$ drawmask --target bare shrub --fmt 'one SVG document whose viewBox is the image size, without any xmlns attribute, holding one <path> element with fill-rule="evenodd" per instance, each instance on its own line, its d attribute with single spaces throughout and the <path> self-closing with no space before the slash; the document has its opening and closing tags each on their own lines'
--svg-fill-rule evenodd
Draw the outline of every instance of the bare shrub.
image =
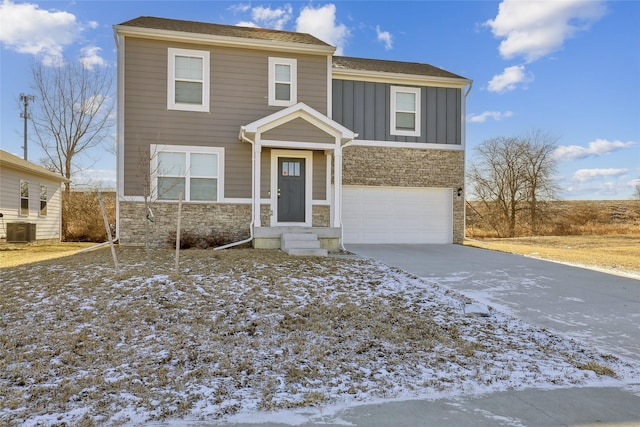
<svg viewBox="0 0 640 427">
<path fill-rule="evenodd" d="M 229 231 L 217 230 L 213 229 L 207 233 L 198 232 L 189 230 L 182 230 L 180 236 L 180 249 L 205 249 L 218 247 L 235 242 L 234 236 Z M 167 243 L 172 247 L 176 247 L 176 233 L 174 232 L 168 236 Z M 248 244 L 241 246 L 242 247 L 248 247 Z"/>
</svg>

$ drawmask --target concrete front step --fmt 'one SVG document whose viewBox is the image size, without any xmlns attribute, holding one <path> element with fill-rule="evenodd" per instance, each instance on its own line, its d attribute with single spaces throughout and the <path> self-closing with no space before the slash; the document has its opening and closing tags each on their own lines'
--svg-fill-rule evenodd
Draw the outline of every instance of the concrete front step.
<svg viewBox="0 0 640 427">
<path fill-rule="evenodd" d="M 281 250 L 282 250 L 291 255 L 306 256 L 328 256 L 328 251 L 320 247 L 320 242 L 316 233 L 284 233 L 281 237 Z"/>
<path fill-rule="evenodd" d="M 324 257 L 328 256 L 328 250 L 320 248 L 314 249 L 302 249 L 292 248 L 285 251 L 287 254 L 295 256 L 320 256 Z"/>
</svg>

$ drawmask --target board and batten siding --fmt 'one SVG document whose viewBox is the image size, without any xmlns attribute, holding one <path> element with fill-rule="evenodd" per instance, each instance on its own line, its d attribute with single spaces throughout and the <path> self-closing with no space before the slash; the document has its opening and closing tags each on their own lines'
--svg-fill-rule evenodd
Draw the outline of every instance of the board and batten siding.
<svg viewBox="0 0 640 427">
<path fill-rule="evenodd" d="M 149 148 L 150 144 L 223 147 L 225 151 L 225 181 L 224 198 L 251 198 L 251 145 L 238 140 L 240 127 L 278 111 L 283 107 L 268 106 L 268 57 L 296 58 L 297 62 L 298 100 L 323 113 L 327 114 L 327 57 L 320 55 L 291 54 L 247 49 L 236 49 L 214 46 L 171 42 L 125 37 L 124 42 L 124 162 L 123 166 L 124 182 L 124 196 L 142 196 L 149 181 Z M 167 110 L 167 56 L 169 47 L 176 48 L 210 51 L 210 112 L 196 112 Z"/>
<path fill-rule="evenodd" d="M 0 230 L 0 234 L 6 235 L 6 228 L 8 223 L 23 222 L 36 224 L 36 240 L 53 240 L 60 239 L 61 215 L 61 201 L 62 195 L 61 182 L 45 178 L 41 176 L 27 173 L 4 166 L 0 170 L 0 211 L 3 215 L 4 229 Z M 29 181 L 29 212 L 26 216 L 20 214 L 20 180 Z M 47 189 L 47 216 L 40 216 L 40 185 L 45 185 Z"/>
<path fill-rule="evenodd" d="M 460 116 L 462 99 L 462 90 L 457 88 L 431 87 L 421 87 L 421 135 L 417 137 L 390 135 L 390 116 L 391 112 L 390 97 L 390 87 L 395 85 L 385 83 L 334 79 L 332 83 L 332 96 L 333 120 L 358 133 L 358 140 L 409 142 L 460 145 L 462 136 Z"/>
</svg>

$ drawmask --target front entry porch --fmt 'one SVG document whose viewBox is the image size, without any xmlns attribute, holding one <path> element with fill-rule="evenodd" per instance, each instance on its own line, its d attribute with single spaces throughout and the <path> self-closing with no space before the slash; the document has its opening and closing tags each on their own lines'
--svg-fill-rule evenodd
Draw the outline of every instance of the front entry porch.
<svg viewBox="0 0 640 427">
<path fill-rule="evenodd" d="M 316 227 L 294 226 L 278 226 L 274 227 L 255 227 L 254 232 L 253 247 L 257 249 L 277 249 L 282 247 L 282 236 L 288 234 L 311 234 L 316 235 L 320 243 L 320 248 L 330 251 L 338 251 L 340 248 L 341 228 L 337 227 Z"/>
</svg>

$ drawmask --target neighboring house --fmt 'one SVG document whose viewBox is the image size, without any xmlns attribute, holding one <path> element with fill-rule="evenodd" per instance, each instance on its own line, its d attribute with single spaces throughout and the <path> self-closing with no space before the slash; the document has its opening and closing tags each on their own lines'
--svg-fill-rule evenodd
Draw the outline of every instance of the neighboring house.
<svg viewBox="0 0 640 427">
<path fill-rule="evenodd" d="M 0 238 L 5 239 L 10 242 L 59 242 L 61 235 L 62 203 L 62 184 L 69 180 L 42 167 L 29 162 L 0 149 L 0 215 Z"/>
<path fill-rule="evenodd" d="M 307 34 L 147 17 L 142 17 L 114 26 L 118 50 L 118 233 L 121 244 L 143 244 L 150 205 L 158 241 L 175 231 L 178 196 L 183 193 L 183 229 L 205 233 L 213 229 L 230 233 L 235 239 L 252 239 L 255 247 L 280 247 L 280 235 L 287 230 L 314 230 L 326 249 L 337 249 L 341 243 L 461 243 L 464 236 L 464 186 L 465 102 L 472 81 L 431 65 L 334 56 L 335 48 Z"/>
</svg>

